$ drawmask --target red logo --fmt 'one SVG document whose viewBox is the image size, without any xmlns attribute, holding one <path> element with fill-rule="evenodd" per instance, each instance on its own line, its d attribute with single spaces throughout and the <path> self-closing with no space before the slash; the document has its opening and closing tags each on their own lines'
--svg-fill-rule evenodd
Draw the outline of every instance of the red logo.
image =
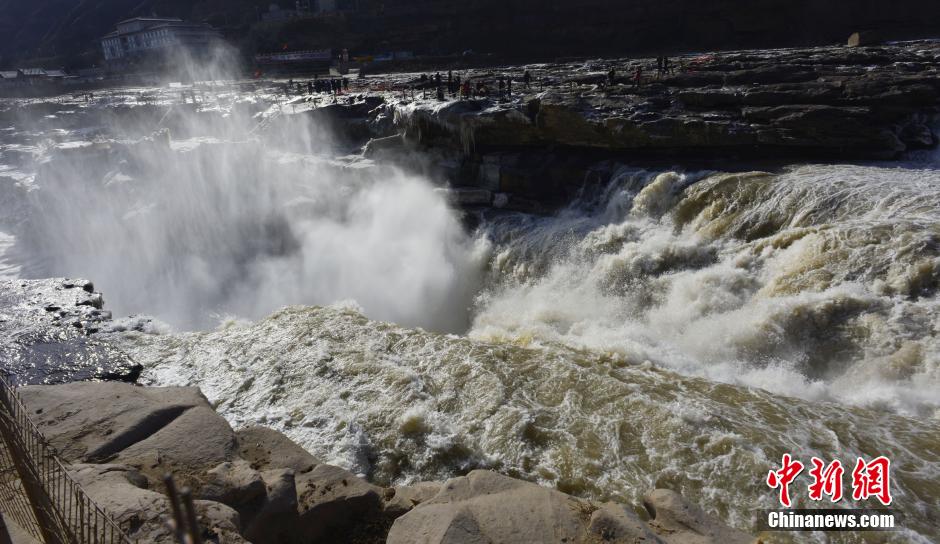
<svg viewBox="0 0 940 544">
<path fill-rule="evenodd" d="M 844 469 L 840 460 L 835 460 L 827 466 L 823 461 L 815 457 L 811 459 L 813 467 L 809 472 L 814 481 L 809 487 L 809 496 L 812 501 L 821 501 L 824 495 L 828 495 L 832 503 L 838 503 L 843 498 L 843 485 L 842 478 L 844 473 Z"/>
<path fill-rule="evenodd" d="M 878 499 L 883 505 L 887 506 L 891 504 L 892 500 L 890 493 L 890 484 L 889 480 L 890 462 L 886 457 L 880 456 L 867 464 L 862 458 L 858 458 L 855 468 L 852 473 L 853 499 L 858 500 L 865 500 L 872 496 Z"/>
<path fill-rule="evenodd" d="M 798 461 L 791 461 L 791 456 L 785 453 L 782 457 L 782 468 L 778 471 L 770 471 L 767 477 L 767 485 L 772 488 L 780 488 L 779 499 L 782 505 L 790 508 L 791 504 L 788 485 L 804 470 L 804 465 Z"/>
<path fill-rule="evenodd" d="M 869 462 L 859 457 L 852 473 L 852 499 L 858 501 L 875 498 L 886 506 L 890 505 L 893 499 L 890 493 L 890 461 L 883 455 Z M 811 457 L 812 468 L 808 472 L 813 481 L 808 487 L 810 501 L 822 501 L 824 496 L 828 496 L 831 503 L 839 503 L 843 498 L 843 477 L 846 469 L 840 460 L 834 460 L 828 464 L 819 458 Z M 786 509 L 792 506 L 789 487 L 803 471 L 805 467 L 800 461 L 794 460 L 790 454 L 783 454 L 780 470 L 768 472 L 766 483 L 772 489 L 779 489 L 779 501 Z"/>
</svg>

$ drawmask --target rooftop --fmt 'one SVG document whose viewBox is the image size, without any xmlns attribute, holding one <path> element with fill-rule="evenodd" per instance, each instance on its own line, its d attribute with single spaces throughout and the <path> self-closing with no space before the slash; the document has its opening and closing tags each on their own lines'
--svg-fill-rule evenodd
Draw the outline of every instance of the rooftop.
<svg viewBox="0 0 940 544">
<path fill-rule="evenodd" d="M 138 21 L 143 22 L 182 22 L 182 19 L 173 17 L 135 17 L 118 22 L 117 25 L 121 25 L 129 23 Z"/>
</svg>

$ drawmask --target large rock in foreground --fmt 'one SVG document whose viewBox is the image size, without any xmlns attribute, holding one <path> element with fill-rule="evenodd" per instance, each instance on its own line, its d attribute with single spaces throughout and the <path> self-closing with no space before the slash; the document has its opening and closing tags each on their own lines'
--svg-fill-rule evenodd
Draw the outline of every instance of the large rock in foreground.
<svg viewBox="0 0 940 544">
<path fill-rule="evenodd" d="M 731 544 L 751 542 L 751 538 L 716 521 L 698 506 L 689 502 L 674 491 L 661 489 L 648 493 L 644 500 L 644 505 L 653 519 L 649 523 L 656 533 L 664 536 L 666 542 L 677 544 L 708 544 L 712 543 Z"/>
<path fill-rule="evenodd" d="M 200 487 L 203 475 L 221 463 L 237 458 L 236 436 L 226 421 L 214 411 L 205 397 L 197 388 L 144 388 L 122 383 L 105 382 L 101 383 L 77 383 L 60 386 L 28 386 L 20 389 L 20 393 L 34 420 L 65 461 L 72 463 L 118 463 L 131 466 L 145 474 L 153 485 L 158 485 L 164 473 L 170 472 L 180 475 L 181 484 Z"/>
<path fill-rule="evenodd" d="M 172 518 L 170 501 L 165 495 L 145 488 L 145 478 L 129 467 L 118 465 L 88 465 L 79 464 L 70 466 L 70 474 L 83 488 L 93 500 L 116 520 L 134 541 L 141 542 L 175 542 L 175 536 L 166 521 Z M 247 542 L 239 533 L 239 514 L 228 506 L 215 502 L 196 500 L 194 504 L 203 538 L 210 542 L 222 542 L 234 544 Z"/>
<path fill-rule="evenodd" d="M 510 544 L 553 542 L 586 543 L 744 544 L 751 538 L 721 524 L 674 493 L 660 490 L 648 495 L 646 506 L 653 519 L 646 523 L 632 510 L 614 503 L 596 504 L 551 489 L 482 470 L 442 483 L 427 482 L 396 488 L 380 488 L 344 469 L 321 463 L 286 437 L 270 429 L 251 427 L 234 432 L 196 387 L 144 388 L 116 382 L 23 387 L 19 390 L 30 415 L 92 499 L 108 511 L 131 537 L 141 543 L 172 543 L 175 538 L 167 525 L 171 510 L 160 479 L 170 471 L 181 485 L 192 486 L 203 537 L 206 542 L 271 544 L 318 543 L 463 544 L 467 543 Z"/>
<path fill-rule="evenodd" d="M 748 544 L 754 539 L 745 534 L 718 524 L 699 509 L 681 500 L 677 495 L 659 489 L 650 495 L 657 506 L 657 517 L 648 524 L 631 511 L 613 502 L 599 505 L 567 495 L 561 492 L 486 471 L 477 470 L 467 476 L 449 480 L 437 495 L 396 520 L 388 536 L 387 544 L 478 544 L 566 542 L 573 543 L 603 542 L 631 544 L 636 542 L 678 544 Z"/>
<path fill-rule="evenodd" d="M 22 387 L 19 391 L 31 417 L 93 499 L 107 509 L 138 542 L 173 543 L 173 536 L 165 524 L 170 505 L 164 494 L 163 475 L 172 472 L 178 485 L 192 487 L 206 541 L 270 543 L 345 542 L 352 533 L 361 542 L 383 542 L 394 515 L 408 511 L 400 502 L 388 503 L 395 491 L 379 488 L 343 469 L 322 463 L 282 434 L 256 426 L 235 432 L 196 387 L 145 388 L 123 383 L 105 382 Z"/>
</svg>

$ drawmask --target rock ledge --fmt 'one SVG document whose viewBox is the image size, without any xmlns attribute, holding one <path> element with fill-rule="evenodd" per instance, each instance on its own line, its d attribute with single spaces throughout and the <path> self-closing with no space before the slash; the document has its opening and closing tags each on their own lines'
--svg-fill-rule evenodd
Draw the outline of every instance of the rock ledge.
<svg viewBox="0 0 940 544">
<path fill-rule="evenodd" d="M 383 489 L 341 468 L 322 463 L 280 433 L 259 426 L 234 431 L 195 387 L 145 388 L 119 382 L 83 383 L 21 387 L 20 393 L 33 419 L 69 467 L 70 472 L 100 506 L 112 514 L 133 539 L 143 543 L 172 543 L 174 538 L 166 523 L 171 508 L 160 481 L 164 473 L 173 473 L 179 484 L 193 488 L 199 521 L 206 541 L 223 543 L 252 542 L 259 544 L 321 542 L 459 544 L 482 543 L 501 544 L 556 542 L 583 543 L 743 544 L 754 541 L 749 535 L 725 526 L 672 491 L 656 490 L 647 495 L 648 520 L 640 518 L 634 510 L 615 503 L 597 504 L 550 489 L 481 469 L 443 483 L 433 482 Z"/>
</svg>

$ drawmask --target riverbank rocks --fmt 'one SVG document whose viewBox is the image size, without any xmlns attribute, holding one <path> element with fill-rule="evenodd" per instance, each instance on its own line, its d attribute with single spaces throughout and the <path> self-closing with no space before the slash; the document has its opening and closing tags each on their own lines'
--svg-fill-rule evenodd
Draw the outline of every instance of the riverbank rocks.
<svg viewBox="0 0 940 544">
<path fill-rule="evenodd" d="M 312 542 L 326 541 L 333 542 L 343 541 L 343 535 L 356 534 L 358 540 L 373 540 L 386 532 L 389 521 L 384 519 L 382 499 L 384 492 L 382 488 L 371 484 L 342 468 L 321 464 L 308 473 L 297 477 L 298 511 L 305 541 Z"/>
<path fill-rule="evenodd" d="M 159 388 L 145 389 L 134 385 L 110 382 L 83 382 L 59 386 L 27 386 L 19 388 L 19 393 L 27 407 L 31 409 L 31 416 L 65 461 L 104 461 L 137 442 L 154 434 L 189 409 L 201 405 L 208 406 L 208 402 L 196 388 Z"/>
<path fill-rule="evenodd" d="M 388 536 L 388 544 L 441 544 L 579 542 L 660 542 L 636 515 L 617 505 L 598 505 L 572 497 L 561 492 L 479 469 L 466 476 L 449 480 L 437 495 L 396 520 Z"/>
<path fill-rule="evenodd" d="M 123 383 L 107 382 L 24 387 L 19 390 L 30 416 L 67 465 L 70 473 L 96 503 L 108 511 L 131 538 L 142 543 L 174 543 L 174 536 L 167 524 L 171 508 L 162 483 L 163 473 L 173 473 L 178 485 L 191 486 L 205 543 L 299 544 L 318 543 L 397 544 L 471 543 L 508 544 L 553 542 L 590 543 L 738 544 L 750 541 L 747 535 L 723 526 L 674 493 L 660 490 L 650 494 L 645 505 L 653 520 L 645 522 L 633 510 L 614 503 L 597 504 L 548 488 L 482 470 L 444 482 L 423 482 L 391 488 L 377 486 L 344 469 L 321 463 L 286 436 L 267 428 L 255 426 L 233 431 L 196 387 L 143 388 Z"/>
<path fill-rule="evenodd" d="M 240 430 L 236 432 L 241 457 L 248 461 L 253 469 L 260 470 L 265 470 L 273 468 L 288 468 L 300 474 L 311 471 L 319 462 L 315 457 L 282 434 L 269 428 L 258 426 L 252 426 Z"/>
<path fill-rule="evenodd" d="M 195 388 L 144 388 L 122 383 L 104 382 L 100 383 L 78 383 L 59 386 L 28 386 L 20 389 L 24 402 L 33 411 L 32 416 L 65 461 L 91 463 L 113 462 L 134 467 L 156 484 L 160 482 L 163 474 L 173 472 L 182 484 L 200 488 L 204 475 L 221 463 L 234 460 L 237 452 L 235 435 L 226 421 L 214 411 L 200 391 Z"/>
<path fill-rule="evenodd" d="M 647 494 L 644 499 L 644 506 L 653 519 L 648 524 L 669 544 L 748 544 L 754 541 L 752 537 L 742 532 L 730 528 L 716 522 L 699 507 L 691 503 L 673 491 L 660 489 Z"/>
<path fill-rule="evenodd" d="M 146 478 L 128 466 L 106 464 L 102 465 L 75 464 L 69 467 L 69 473 L 82 487 L 91 499 L 111 515 L 132 540 L 139 542 L 175 542 L 175 537 L 166 522 L 172 518 L 170 500 L 163 494 L 146 488 Z M 196 500 L 194 504 L 204 540 L 208 542 L 242 543 L 247 542 L 239 533 L 239 514 L 231 508 L 216 502 Z"/>
</svg>

